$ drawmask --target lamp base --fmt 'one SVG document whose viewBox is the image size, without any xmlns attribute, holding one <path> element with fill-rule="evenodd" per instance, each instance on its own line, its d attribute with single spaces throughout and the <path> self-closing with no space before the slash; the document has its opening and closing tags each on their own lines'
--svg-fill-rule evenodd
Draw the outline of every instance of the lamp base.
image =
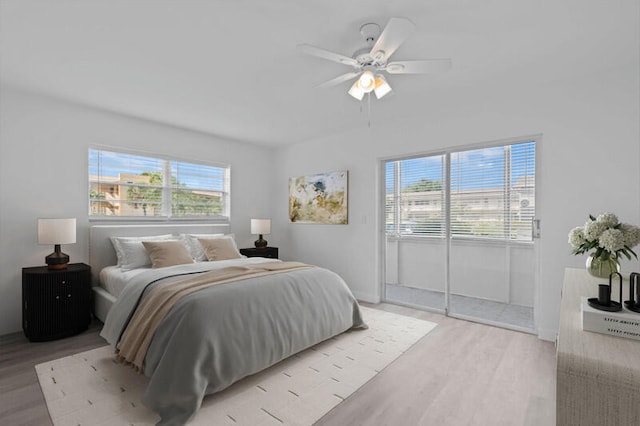
<svg viewBox="0 0 640 426">
<path fill-rule="evenodd" d="M 47 269 L 52 270 L 63 270 L 68 268 L 68 263 L 63 263 L 65 264 L 51 264 L 47 265 Z"/>
<path fill-rule="evenodd" d="M 263 249 L 267 247 L 268 242 L 265 240 L 263 238 L 262 234 L 260 234 L 258 240 L 255 241 L 254 244 L 257 249 Z"/>
<path fill-rule="evenodd" d="M 55 251 L 49 255 L 45 257 L 45 261 L 49 270 L 55 270 L 66 269 L 68 265 L 69 260 L 69 256 L 67 254 L 60 252 L 60 245 L 55 245 Z"/>
</svg>

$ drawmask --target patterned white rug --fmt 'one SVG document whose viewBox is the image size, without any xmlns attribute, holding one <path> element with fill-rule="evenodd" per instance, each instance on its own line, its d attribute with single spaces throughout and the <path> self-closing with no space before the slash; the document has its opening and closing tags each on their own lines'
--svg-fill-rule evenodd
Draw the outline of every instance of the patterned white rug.
<svg viewBox="0 0 640 426">
<path fill-rule="evenodd" d="M 349 331 L 315 346 L 283 361 L 258 374 L 248 377 L 219 393 L 205 397 L 201 408 L 190 425 L 311 425 L 368 381 L 434 328 L 435 323 L 363 307 L 363 315 L 370 329 Z M 37 365 L 36 371 L 54 425 L 146 425 L 155 423 L 160 419 L 155 413 L 141 404 L 140 399 L 148 381 L 145 376 L 135 373 L 131 368 L 115 362 L 110 346 L 100 348 Z"/>
</svg>

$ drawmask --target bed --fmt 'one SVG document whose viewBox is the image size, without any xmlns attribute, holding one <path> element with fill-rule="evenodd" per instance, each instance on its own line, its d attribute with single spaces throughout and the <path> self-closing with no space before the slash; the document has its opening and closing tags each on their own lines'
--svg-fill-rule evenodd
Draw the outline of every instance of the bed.
<svg viewBox="0 0 640 426">
<path fill-rule="evenodd" d="M 226 229 L 211 226 L 186 225 L 178 227 L 152 226 L 147 227 L 95 226 L 90 230 L 92 267 L 95 281 L 96 313 L 106 323 L 101 334 L 115 349 L 119 358 L 135 367 L 151 379 L 142 401 L 160 415 L 162 425 L 186 424 L 199 408 L 204 396 L 224 389 L 242 378 L 260 371 L 296 353 L 352 328 L 366 328 L 356 300 L 342 279 L 331 271 L 310 265 L 262 258 L 224 258 L 220 260 L 180 264 L 157 268 L 143 267 L 119 272 L 113 266 L 117 261 L 110 239 L 113 235 L 148 237 L 158 235 L 225 233 Z"/>
<path fill-rule="evenodd" d="M 117 297 L 106 289 L 101 282 L 100 275 L 104 268 L 117 264 L 117 257 L 111 241 L 111 237 L 150 236 L 168 234 L 178 235 L 183 234 L 229 234 L 229 226 L 225 224 L 198 224 L 187 223 L 167 225 L 163 224 L 133 225 L 129 224 L 121 225 L 94 225 L 90 227 L 89 240 L 89 260 L 92 270 L 92 285 L 94 305 L 94 315 L 104 323 L 107 314 Z"/>
</svg>

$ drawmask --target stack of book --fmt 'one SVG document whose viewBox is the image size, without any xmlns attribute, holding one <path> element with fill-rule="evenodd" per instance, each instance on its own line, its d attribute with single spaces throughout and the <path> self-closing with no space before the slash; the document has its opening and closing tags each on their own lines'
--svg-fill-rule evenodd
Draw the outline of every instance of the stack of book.
<svg viewBox="0 0 640 426">
<path fill-rule="evenodd" d="M 596 332 L 633 339 L 640 340 L 640 314 L 624 309 L 617 312 L 609 312 L 596 309 L 589 306 L 587 297 L 583 297 L 581 306 L 582 314 L 582 326 L 583 330 Z"/>
</svg>

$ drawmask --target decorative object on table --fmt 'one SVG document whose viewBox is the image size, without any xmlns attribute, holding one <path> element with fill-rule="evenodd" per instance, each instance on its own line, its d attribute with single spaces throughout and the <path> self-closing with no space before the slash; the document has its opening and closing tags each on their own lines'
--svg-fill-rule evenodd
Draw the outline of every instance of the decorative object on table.
<svg viewBox="0 0 640 426">
<path fill-rule="evenodd" d="M 598 284 L 598 298 L 588 298 L 588 305 L 596 309 L 610 312 L 614 312 L 622 310 L 622 275 L 618 272 L 614 272 L 609 275 L 609 284 Z M 614 275 L 618 275 L 619 279 L 619 302 L 611 300 L 612 284 L 612 279 Z"/>
<path fill-rule="evenodd" d="M 588 302 L 587 298 L 583 297 L 581 306 L 582 316 L 582 329 L 588 331 L 596 332 L 621 337 L 640 340 L 640 317 L 637 313 L 624 310 L 613 312 L 603 311 L 598 309 L 594 309 Z"/>
<path fill-rule="evenodd" d="M 267 247 L 268 242 L 263 239 L 263 235 L 267 235 L 271 233 L 271 219 L 251 219 L 251 234 L 256 234 L 260 237 L 253 243 L 257 249 L 262 249 Z"/>
<path fill-rule="evenodd" d="M 629 300 L 624 301 L 624 306 L 628 309 L 636 313 L 640 313 L 640 273 L 634 272 L 630 274 L 629 282 Z"/>
<path fill-rule="evenodd" d="M 620 271 L 621 254 L 631 261 L 631 254 L 637 259 L 636 253 L 631 249 L 640 242 L 640 228 L 636 226 L 619 222 L 617 216 L 611 213 L 603 213 L 596 217 L 589 215 L 589 219 L 584 226 L 573 228 L 569 234 L 569 242 L 573 247 L 573 255 L 583 254 L 593 250 L 587 259 L 586 266 L 587 270 L 591 275 L 602 278 L 607 278 L 612 273 Z"/>
<path fill-rule="evenodd" d="M 293 223 L 328 224 L 348 224 L 348 171 L 339 171 L 289 178 L 289 220 Z"/>
<path fill-rule="evenodd" d="M 54 244 L 54 253 L 45 257 L 45 261 L 50 270 L 66 269 L 69 261 L 69 256 L 61 251 L 61 244 L 72 244 L 76 242 L 76 218 L 55 219 L 49 218 L 38 219 L 38 244 Z"/>
</svg>

